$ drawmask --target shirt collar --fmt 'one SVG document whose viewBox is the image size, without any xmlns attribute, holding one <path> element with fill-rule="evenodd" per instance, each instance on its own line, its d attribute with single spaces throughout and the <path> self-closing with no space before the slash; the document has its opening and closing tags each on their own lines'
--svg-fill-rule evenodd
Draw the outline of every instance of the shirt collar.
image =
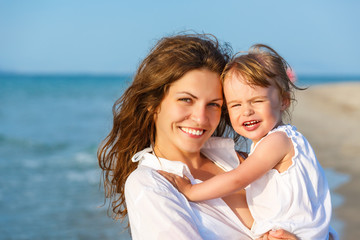
<svg viewBox="0 0 360 240">
<path fill-rule="evenodd" d="M 132 158 L 132 162 L 139 162 L 139 166 L 146 166 L 157 170 L 161 170 L 172 173 L 176 174 L 183 177 L 184 175 L 190 179 L 193 183 L 194 179 L 187 165 L 182 162 L 178 161 L 171 161 L 154 155 L 152 147 L 149 147 L 135 154 Z"/>
<path fill-rule="evenodd" d="M 234 150 L 234 142 L 231 138 L 212 137 L 205 143 L 201 150 L 201 152 L 218 166 L 226 171 L 229 171 L 235 168 L 239 165 L 239 160 L 235 151 Z M 194 179 L 189 170 L 187 165 L 179 161 L 172 161 L 162 158 L 158 157 L 153 154 L 153 147 L 148 147 L 137 153 L 132 157 L 132 162 L 139 162 L 139 166 L 146 166 L 158 170 L 162 170 L 176 174 L 180 176 L 186 175 L 192 182 Z"/>
</svg>

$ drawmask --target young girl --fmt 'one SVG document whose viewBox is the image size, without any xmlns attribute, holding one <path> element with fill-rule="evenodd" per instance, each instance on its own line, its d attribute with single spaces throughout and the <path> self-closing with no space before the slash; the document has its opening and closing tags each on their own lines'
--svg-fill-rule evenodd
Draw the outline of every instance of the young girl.
<svg viewBox="0 0 360 240">
<path fill-rule="evenodd" d="M 328 239 L 331 214 L 331 205 L 329 189 L 323 170 L 317 160 L 314 152 L 307 140 L 292 125 L 284 125 L 282 119 L 283 115 L 289 108 L 292 99 L 292 89 L 299 89 L 290 80 L 286 73 L 288 66 L 284 59 L 271 48 L 265 45 L 254 45 L 248 53 L 236 57 L 225 67 L 222 78 L 227 107 L 232 126 L 238 134 L 252 140 L 251 151 L 247 159 L 235 169 L 198 184 L 192 185 L 188 179 L 163 172 L 160 172 L 191 201 L 202 201 L 222 197 L 245 188 L 248 203 L 254 222 L 251 229 L 255 235 L 259 237 L 270 230 L 282 228 L 293 233 L 301 239 Z"/>
</svg>

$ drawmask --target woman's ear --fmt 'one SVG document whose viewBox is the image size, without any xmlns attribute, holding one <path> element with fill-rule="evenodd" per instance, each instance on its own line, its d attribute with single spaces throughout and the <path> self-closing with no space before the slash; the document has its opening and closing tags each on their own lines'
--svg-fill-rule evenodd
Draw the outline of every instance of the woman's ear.
<svg viewBox="0 0 360 240">
<path fill-rule="evenodd" d="M 158 113 L 160 112 L 160 106 L 159 106 L 156 108 L 155 108 L 152 106 L 151 106 L 147 108 L 147 111 L 151 114 L 153 114 L 153 120 L 156 121 Z"/>
<path fill-rule="evenodd" d="M 152 112 L 153 112 L 157 113 L 159 108 L 160 108 L 159 106 L 157 110 L 154 106 L 149 106 L 148 108 L 147 106 L 147 111 L 151 113 Z"/>
</svg>

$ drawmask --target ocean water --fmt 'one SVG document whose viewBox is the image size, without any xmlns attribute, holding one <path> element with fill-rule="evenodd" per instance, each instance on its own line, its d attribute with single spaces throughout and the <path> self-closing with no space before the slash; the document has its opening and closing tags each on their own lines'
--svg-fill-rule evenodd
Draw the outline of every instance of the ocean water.
<svg viewBox="0 0 360 240">
<path fill-rule="evenodd" d="M 50 76 L 1 76 L 0 81 L 0 239 L 129 239 L 129 235 L 118 222 L 114 222 L 106 213 L 106 207 L 101 207 L 104 201 L 103 194 L 99 187 L 100 171 L 97 164 L 96 153 L 98 145 L 108 132 L 111 127 L 111 109 L 114 102 L 121 94 L 130 77 Z"/>
<path fill-rule="evenodd" d="M 44 76 L 0 75 L 0 239 L 131 239 L 121 222 L 116 222 L 107 216 L 107 205 L 101 207 L 104 202 L 103 193 L 100 187 L 100 171 L 97 164 L 96 153 L 98 145 L 111 128 L 112 120 L 111 108 L 114 102 L 121 94 L 131 80 L 131 76 Z M 333 188 L 337 187 L 335 183 L 348 181 L 348 176 L 341 175 L 328 168 L 327 175 L 335 181 L 329 185 Z M 308 84 L 325 83 L 327 78 L 304 78 L 303 83 Z M 343 198 L 334 194 L 333 199 L 335 207 L 342 204 Z M 333 223 L 336 230 L 341 230 L 343 224 L 334 218 Z"/>
</svg>

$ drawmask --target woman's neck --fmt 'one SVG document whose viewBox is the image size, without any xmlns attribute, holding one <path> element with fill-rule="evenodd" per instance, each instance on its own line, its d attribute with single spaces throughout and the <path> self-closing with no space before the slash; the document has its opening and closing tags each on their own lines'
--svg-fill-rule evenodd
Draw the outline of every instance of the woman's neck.
<svg viewBox="0 0 360 240">
<path fill-rule="evenodd" d="M 184 163 L 189 167 L 190 171 L 193 169 L 200 169 L 206 159 L 200 152 L 201 151 L 195 152 L 187 152 L 181 151 L 178 149 L 173 149 L 168 147 L 164 148 L 160 147 L 162 146 L 155 145 L 154 150 L 155 155 L 159 157 L 164 158 L 171 161 L 179 161 Z"/>
</svg>

